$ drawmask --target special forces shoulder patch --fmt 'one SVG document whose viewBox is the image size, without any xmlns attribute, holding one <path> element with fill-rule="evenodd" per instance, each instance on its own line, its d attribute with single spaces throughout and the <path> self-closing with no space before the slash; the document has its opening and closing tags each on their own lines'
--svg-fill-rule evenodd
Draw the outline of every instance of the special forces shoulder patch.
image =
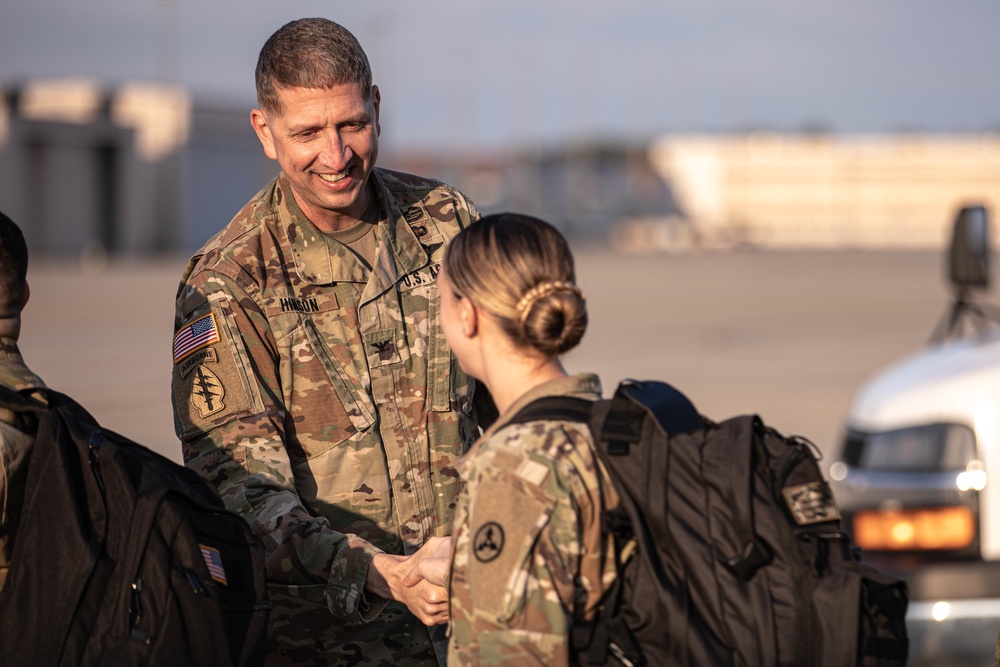
<svg viewBox="0 0 1000 667">
<path fill-rule="evenodd" d="M 192 384 L 190 396 L 191 406 L 197 409 L 202 419 L 224 410 L 225 405 L 223 399 L 225 395 L 225 387 L 218 377 L 203 364 L 198 364 L 195 368 L 191 380 Z"/>
<path fill-rule="evenodd" d="M 803 525 L 839 519 L 840 516 L 828 486 L 820 480 L 808 483 L 782 488 L 782 494 L 793 517 L 799 525 Z"/>
</svg>

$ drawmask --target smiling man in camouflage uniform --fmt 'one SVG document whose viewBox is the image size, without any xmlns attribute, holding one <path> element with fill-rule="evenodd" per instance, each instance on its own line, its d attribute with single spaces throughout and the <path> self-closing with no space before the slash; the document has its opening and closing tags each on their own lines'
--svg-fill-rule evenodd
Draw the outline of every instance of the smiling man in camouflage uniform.
<svg viewBox="0 0 1000 667">
<path fill-rule="evenodd" d="M 215 483 L 229 507 L 242 515 L 265 543 L 272 610 L 268 664 L 432 665 L 437 661 L 426 625 L 447 621 L 446 591 L 425 581 L 413 587 L 401 584 L 408 571 L 440 545 L 433 537 L 447 534 L 459 485 L 455 464 L 477 435 L 475 382 L 458 368 L 438 326 L 439 297 L 436 282 L 444 246 L 459 230 L 479 219 L 473 204 L 455 189 L 436 181 L 376 168 L 380 98 L 363 51 L 350 32 L 325 19 L 305 19 L 282 26 L 264 45 L 257 66 L 258 107 L 250 118 L 267 156 L 278 161 L 281 171 L 190 261 L 177 295 L 172 390 L 176 426 L 187 465 Z"/>
</svg>

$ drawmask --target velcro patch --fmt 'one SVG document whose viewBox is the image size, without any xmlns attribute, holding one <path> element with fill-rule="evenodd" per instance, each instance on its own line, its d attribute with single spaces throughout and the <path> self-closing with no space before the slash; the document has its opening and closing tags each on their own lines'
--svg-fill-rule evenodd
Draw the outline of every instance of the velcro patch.
<svg viewBox="0 0 1000 667">
<path fill-rule="evenodd" d="M 214 314 L 209 313 L 204 316 L 195 320 L 179 330 L 174 336 L 173 347 L 174 363 L 178 363 L 195 352 L 211 344 L 219 341 L 219 336 L 215 321 Z"/>
<path fill-rule="evenodd" d="M 545 481 L 549 474 L 549 468 L 541 463 L 526 458 L 516 469 L 516 474 L 523 479 L 536 486 L 541 486 Z"/>
<path fill-rule="evenodd" d="M 485 563 L 492 561 L 501 554 L 503 550 L 505 534 L 502 526 L 494 520 L 483 525 L 478 529 L 474 538 L 472 547 L 474 555 L 478 561 Z"/>
<path fill-rule="evenodd" d="M 526 583 L 525 575 L 531 566 L 530 554 L 539 534 L 547 523 L 556 500 L 537 487 L 527 485 L 508 471 L 503 471 L 498 479 L 484 479 L 477 486 L 473 500 L 470 527 L 473 536 L 470 548 L 474 553 L 469 562 L 472 602 L 475 607 L 499 619 L 510 616 L 523 600 Z"/>
<path fill-rule="evenodd" d="M 179 369 L 182 377 L 186 377 L 192 370 L 202 363 L 209 362 L 213 363 L 217 362 L 217 356 L 216 351 L 211 347 L 206 349 L 198 350 L 187 358 L 180 362 Z"/>
<path fill-rule="evenodd" d="M 228 297 L 213 294 L 210 298 L 211 310 L 188 316 L 189 320 L 182 329 L 190 329 L 195 322 L 211 323 L 209 338 L 216 339 L 207 347 L 190 351 L 173 365 L 172 382 L 172 400 L 175 416 L 184 439 L 200 435 L 233 419 L 263 412 L 264 408 L 257 379 L 247 370 L 252 368 L 251 356 L 240 333 Z"/>
<path fill-rule="evenodd" d="M 404 219 L 411 225 L 427 217 L 425 211 L 419 206 L 415 205 L 406 209 L 403 213 Z"/>
<path fill-rule="evenodd" d="M 223 399 L 225 395 L 225 388 L 220 378 L 203 365 L 197 365 L 191 380 L 192 384 L 190 394 L 191 406 L 199 412 L 201 418 L 206 418 L 223 410 L 225 406 Z"/>
<path fill-rule="evenodd" d="M 227 586 L 227 578 L 221 554 L 217 549 L 203 544 L 199 544 L 200 550 L 209 572 L 212 579 L 223 586 Z"/>
<path fill-rule="evenodd" d="M 820 480 L 808 483 L 782 488 L 782 494 L 793 517 L 799 525 L 803 525 L 839 519 L 840 515 L 828 486 Z"/>
</svg>

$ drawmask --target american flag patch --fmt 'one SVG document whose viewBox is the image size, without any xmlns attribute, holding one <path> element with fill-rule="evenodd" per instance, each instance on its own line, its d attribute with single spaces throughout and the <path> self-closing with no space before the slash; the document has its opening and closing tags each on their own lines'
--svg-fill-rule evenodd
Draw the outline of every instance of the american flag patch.
<svg viewBox="0 0 1000 667">
<path fill-rule="evenodd" d="M 223 586 L 227 586 L 227 579 L 220 552 L 216 549 L 199 543 L 200 550 L 209 572 L 212 579 Z"/>
<path fill-rule="evenodd" d="M 174 362 L 177 363 L 194 352 L 212 343 L 220 341 L 213 314 L 209 314 L 194 321 L 177 332 L 174 337 L 173 350 Z"/>
</svg>

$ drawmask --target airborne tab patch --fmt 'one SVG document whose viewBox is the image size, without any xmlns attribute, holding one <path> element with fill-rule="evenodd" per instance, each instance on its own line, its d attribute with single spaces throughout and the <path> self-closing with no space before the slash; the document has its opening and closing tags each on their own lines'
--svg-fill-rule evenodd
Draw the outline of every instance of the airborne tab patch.
<svg viewBox="0 0 1000 667">
<path fill-rule="evenodd" d="M 215 363 L 218 359 L 214 349 L 210 348 L 200 350 L 190 355 L 180 363 L 179 368 L 182 377 L 186 377 L 191 371 L 201 363 L 210 362 Z"/>
<path fill-rule="evenodd" d="M 196 351 L 220 340 L 213 313 L 209 313 L 185 326 L 175 334 L 173 344 L 174 364 L 179 362 Z"/>
</svg>

